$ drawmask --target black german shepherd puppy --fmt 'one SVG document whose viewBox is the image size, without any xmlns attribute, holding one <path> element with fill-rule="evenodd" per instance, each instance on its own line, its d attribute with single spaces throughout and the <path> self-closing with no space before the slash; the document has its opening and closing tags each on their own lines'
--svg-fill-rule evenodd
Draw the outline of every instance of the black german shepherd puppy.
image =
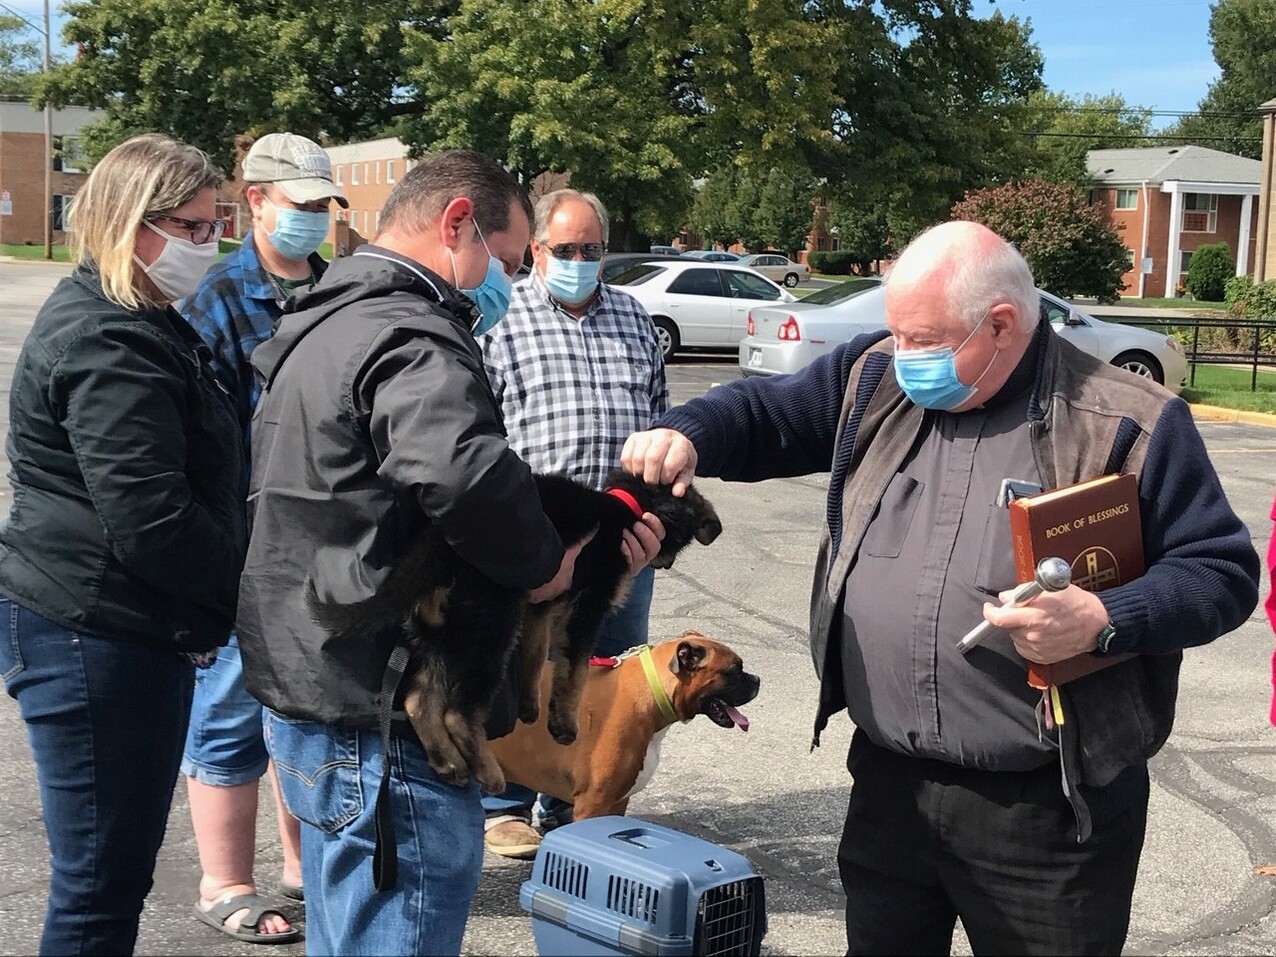
<svg viewBox="0 0 1276 957">
<path fill-rule="evenodd" d="M 428 527 L 369 599 L 350 605 L 323 603 L 310 583 L 307 602 L 314 620 L 333 636 L 375 632 L 401 625 L 412 653 L 403 705 L 435 771 L 448 782 L 463 786 L 472 773 L 489 793 L 504 791 L 505 779 L 487 744 L 485 722 L 516 642 L 522 657 L 519 718 L 530 724 L 539 716 L 539 676 L 548 655 L 555 659 L 548 728 L 558 743 L 571 744 L 577 733 L 576 717 L 587 664 L 605 615 L 625 600 L 627 564 L 621 551 L 622 534 L 646 511 L 658 516 L 667 532 L 653 566 L 666 569 L 693 539 L 707 545 L 719 536 L 722 526 L 712 506 L 692 487 L 679 499 L 668 486 L 653 485 L 620 470 L 609 475 L 606 492 L 592 490 L 560 475 L 536 475 L 541 506 L 568 547 L 596 532 L 577 558 L 572 586 L 556 600 L 529 605 L 524 591 L 501 586 L 482 575 L 456 554 L 436 528 Z"/>
</svg>

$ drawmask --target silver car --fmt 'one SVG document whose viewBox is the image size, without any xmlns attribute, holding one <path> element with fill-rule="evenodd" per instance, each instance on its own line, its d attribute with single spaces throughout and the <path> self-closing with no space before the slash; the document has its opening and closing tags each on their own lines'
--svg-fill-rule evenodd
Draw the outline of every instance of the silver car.
<svg viewBox="0 0 1276 957">
<path fill-rule="evenodd" d="M 885 330 L 885 291 L 877 280 L 838 295 L 841 287 L 831 287 L 793 304 L 752 308 L 746 323 L 746 335 L 739 345 L 739 365 L 744 375 L 786 374 L 798 371 L 819 356 L 859 334 Z M 1157 381 L 1176 394 L 1186 385 L 1187 362 L 1178 340 L 1157 331 L 1101 321 L 1051 294 L 1039 290 L 1042 314 L 1049 320 L 1055 333 L 1096 358 Z"/>
</svg>

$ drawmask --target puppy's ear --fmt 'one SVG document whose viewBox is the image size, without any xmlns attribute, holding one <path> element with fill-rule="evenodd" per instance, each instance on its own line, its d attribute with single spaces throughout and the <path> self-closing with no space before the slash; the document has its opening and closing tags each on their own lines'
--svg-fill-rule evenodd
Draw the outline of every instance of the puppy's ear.
<svg viewBox="0 0 1276 957">
<path fill-rule="evenodd" d="M 708 653 L 704 647 L 687 641 L 679 642 L 676 654 L 670 659 L 670 669 L 675 675 L 685 671 L 693 671 L 700 667 Z"/>
</svg>

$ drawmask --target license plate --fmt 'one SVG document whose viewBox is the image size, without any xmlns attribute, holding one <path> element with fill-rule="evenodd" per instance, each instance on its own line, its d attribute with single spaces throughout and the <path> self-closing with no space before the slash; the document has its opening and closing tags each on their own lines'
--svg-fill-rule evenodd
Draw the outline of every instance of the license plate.
<svg viewBox="0 0 1276 957">
<path fill-rule="evenodd" d="M 753 368 L 760 368 L 762 364 L 762 350 L 753 348 L 749 348 L 748 367 Z"/>
</svg>

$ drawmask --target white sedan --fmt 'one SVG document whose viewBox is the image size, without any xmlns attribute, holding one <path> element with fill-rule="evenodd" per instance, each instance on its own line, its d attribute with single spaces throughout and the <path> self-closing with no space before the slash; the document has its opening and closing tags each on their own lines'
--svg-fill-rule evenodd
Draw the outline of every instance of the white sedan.
<svg viewBox="0 0 1276 957">
<path fill-rule="evenodd" d="M 684 262 L 661 260 L 638 264 L 609 281 L 639 301 L 653 319 L 661 347 L 666 360 L 681 348 L 704 349 L 734 352 L 745 333 L 750 310 L 756 307 L 795 302 L 795 297 L 776 284 L 749 269 L 729 264 L 691 260 Z"/>
<path fill-rule="evenodd" d="M 754 308 L 747 320 L 747 334 L 739 345 L 739 365 L 744 375 L 785 374 L 798 371 L 811 361 L 857 335 L 885 329 L 885 290 L 878 282 L 853 290 L 838 299 L 836 287 L 816 294 L 834 298 L 829 304 L 810 304 L 810 297 L 791 308 Z M 1099 320 L 1052 294 L 1039 290 L 1042 312 L 1058 335 L 1095 357 L 1160 383 L 1176 394 L 1185 386 L 1188 369 L 1182 346 L 1175 338 L 1156 331 Z"/>
</svg>

